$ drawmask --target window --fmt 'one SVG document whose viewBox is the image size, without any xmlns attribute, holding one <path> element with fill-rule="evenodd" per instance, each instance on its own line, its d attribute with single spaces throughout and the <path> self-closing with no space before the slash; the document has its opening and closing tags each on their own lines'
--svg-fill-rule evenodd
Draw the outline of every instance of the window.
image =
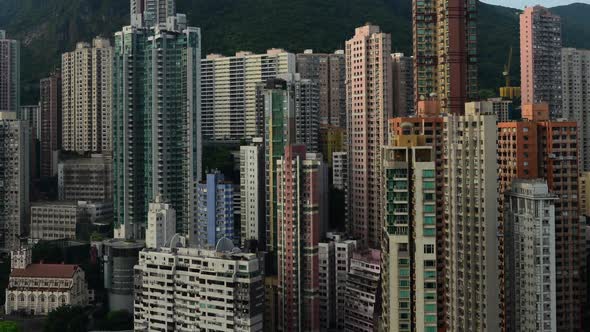
<svg viewBox="0 0 590 332">
<path fill-rule="evenodd" d="M 434 245 L 432 244 L 428 244 L 424 245 L 424 253 L 426 254 L 430 254 L 434 253 Z"/>
</svg>

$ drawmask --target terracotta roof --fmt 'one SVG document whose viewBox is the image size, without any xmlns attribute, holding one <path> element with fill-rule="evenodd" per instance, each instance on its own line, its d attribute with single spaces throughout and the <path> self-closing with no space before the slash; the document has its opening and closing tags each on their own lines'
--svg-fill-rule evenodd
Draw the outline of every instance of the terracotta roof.
<svg viewBox="0 0 590 332">
<path fill-rule="evenodd" d="M 78 265 L 60 264 L 31 264 L 24 269 L 14 269 L 11 273 L 10 277 L 25 277 L 48 278 L 71 278 L 74 274 L 74 272 L 78 269 Z"/>
</svg>

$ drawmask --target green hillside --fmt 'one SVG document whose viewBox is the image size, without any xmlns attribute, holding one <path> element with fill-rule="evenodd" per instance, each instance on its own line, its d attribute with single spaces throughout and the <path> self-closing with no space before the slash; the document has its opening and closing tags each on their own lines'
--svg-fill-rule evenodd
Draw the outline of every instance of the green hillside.
<svg viewBox="0 0 590 332">
<path fill-rule="evenodd" d="M 391 33 L 394 51 L 411 53 L 411 0 L 292 0 L 288 1 L 270 0 L 177 0 L 178 11 L 187 13 L 190 24 L 201 27 L 203 32 L 203 55 L 212 52 L 231 54 L 238 50 L 248 50 L 260 52 L 272 47 L 281 47 L 294 52 L 309 48 L 319 51 L 330 51 L 343 47 L 344 41 L 352 35 L 355 27 L 370 22 L 380 25 L 384 31 Z M 128 22 L 128 0 L 0 0 L 0 27 L 8 31 L 9 36 L 19 38 L 23 44 L 23 104 L 37 99 L 38 80 L 59 64 L 61 52 L 74 48 L 76 41 L 87 41 L 96 35 L 110 36 Z M 515 47 L 513 78 L 518 81 L 518 10 L 481 3 L 479 9 L 480 84 L 482 89 L 495 90 L 502 82 L 501 72 L 510 45 Z M 564 26 L 564 46 L 590 47 L 590 39 L 583 37 L 589 35 L 590 24 L 586 18 L 590 13 L 590 5 L 576 4 L 567 6 L 556 7 L 555 12 L 563 16 Z"/>
</svg>

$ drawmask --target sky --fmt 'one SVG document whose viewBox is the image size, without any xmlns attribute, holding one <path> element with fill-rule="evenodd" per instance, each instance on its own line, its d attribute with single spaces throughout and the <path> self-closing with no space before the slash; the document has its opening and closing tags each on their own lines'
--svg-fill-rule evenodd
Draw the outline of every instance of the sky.
<svg viewBox="0 0 590 332">
<path fill-rule="evenodd" d="M 546 7 L 552 7 L 556 6 L 565 5 L 577 2 L 586 3 L 590 4 L 590 0 L 481 0 L 486 3 L 499 5 L 521 9 L 526 6 L 530 6 L 540 4 Z"/>
</svg>

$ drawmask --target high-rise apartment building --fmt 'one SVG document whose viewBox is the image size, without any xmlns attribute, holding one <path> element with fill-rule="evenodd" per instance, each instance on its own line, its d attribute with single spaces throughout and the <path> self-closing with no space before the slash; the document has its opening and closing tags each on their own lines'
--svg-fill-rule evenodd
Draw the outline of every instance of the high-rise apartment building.
<svg viewBox="0 0 590 332">
<path fill-rule="evenodd" d="M 304 145 L 290 145 L 285 148 L 284 156 L 276 162 L 277 196 L 277 239 L 279 310 L 279 331 L 316 331 L 320 328 L 319 305 L 319 268 L 318 247 L 322 232 L 322 224 L 325 220 L 327 203 L 325 195 L 325 172 L 321 154 L 307 153 Z"/>
<path fill-rule="evenodd" d="M 557 315 L 557 330 L 573 331 L 581 327 L 581 308 L 586 299 L 582 272 L 585 268 L 584 249 L 585 238 L 583 218 L 580 217 L 578 193 L 578 132 L 577 123 L 570 121 L 551 121 L 548 104 L 524 105 L 522 111 L 523 121 L 498 123 L 498 157 L 500 193 L 500 209 L 503 205 L 503 194 L 508 190 L 513 179 L 532 179 L 541 178 L 546 179 L 549 191 L 558 197 L 555 206 L 556 287 Z M 499 227 L 500 245 L 505 233 L 503 223 L 500 218 Z M 506 317 L 509 322 L 512 317 Z"/>
<path fill-rule="evenodd" d="M 334 152 L 332 155 L 332 186 L 337 189 L 342 191 L 346 191 L 347 186 L 348 182 L 348 171 L 348 152 Z"/>
<path fill-rule="evenodd" d="M 26 121 L 29 125 L 32 135 L 32 140 L 38 140 L 41 136 L 40 132 L 41 128 L 40 115 L 40 105 L 21 105 L 20 110 L 19 117 L 18 115 L 19 120 Z"/>
<path fill-rule="evenodd" d="M 381 234 L 382 197 L 381 174 L 381 148 L 387 141 L 387 121 L 392 115 L 392 104 L 391 35 L 381 32 L 378 26 L 366 25 L 355 30 L 355 36 L 346 42 L 347 112 L 347 143 L 349 168 L 348 202 L 348 232 L 355 238 L 372 248 L 380 248 Z"/>
<path fill-rule="evenodd" d="M 296 61 L 297 73 L 299 73 L 303 79 L 309 79 L 318 82 L 320 92 L 319 104 L 320 120 L 320 124 L 325 125 L 329 125 L 342 128 L 346 127 L 346 84 L 345 58 L 344 51 L 340 50 L 336 51 L 332 54 L 313 53 L 313 50 L 307 50 L 301 54 L 297 54 Z"/>
<path fill-rule="evenodd" d="M 20 107 L 20 43 L 16 40 L 8 39 L 4 30 L 0 30 L 0 112 L 18 112 Z"/>
<path fill-rule="evenodd" d="M 113 170 L 111 157 L 97 154 L 94 154 L 89 157 L 65 158 L 60 161 L 58 165 L 58 196 L 59 200 L 81 201 L 90 201 L 94 202 L 107 201 L 112 202 L 113 198 Z"/>
<path fill-rule="evenodd" d="M 178 232 L 189 235 L 190 241 L 195 242 L 194 217 L 196 184 L 201 176 L 200 67 L 201 49 L 200 28 L 187 27 L 186 16 L 167 11 L 166 23 L 153 28 L 146 26 L 127 26 L 115 34 L 113 73 L 113 141 L 115 238 L 143 238 L 149 202 L 159 196 L 176 210 Z"/>
<path fill-rule="evenodd" d="M 139 256 L 139 261 L 135 268 L 136 285 L 134 311 L 134 331 L 202 331 L 206 330 L 256 332 L 263 332 L 264 291 L 262 262 L 256 255 L 236 252 L 228 239 L 214 250 L 207 250 L 179 247 L 174 248 L 144 249 Z"/>
<path fill-rule="evenodd" d="M 561 35 L 561 21 L 559 16 L 553 14 L 547 9 L 541 6 L 535 6 L 526 8 L 520 16 L 520 52 L 521 74 L 521 92 L 522 106 L 527 105 L 548 102 L 552 118 L 558 118 L 562 116 L 562 81 L 561 50 L 562 46 Z"/>
<path fill-rule="evenodd" d="M 270 49 L 264 54 L 253 54 L 249 52 L 238 52 L 234 57 L 226 57 L 215 54 L 208 55 L 202 62 L 202 121 L 203 139 L 215 141 L 227 141 L 238 142 L 244 138 L 260 137 L 264 128 L 263 117 L 257 110 L 257 86 L 262 83 L 281 74 L 292 74 L 296 72 L 296 60 L 295 55 L 280 49 Z"/>
<path fill-rule="evenodd" d="M 240 194 L 242 198 L 240 202 L 241 218 L 241 232 L 240 236 L 243 246 L 247 241 L 256 240 L 259 248 L 264 248 L 266 228 L 265 227 L 265 217 L 264 208 L 265 204 L 264 163 L 264 149 L 263 140 L 256 137 L 250 145 L 240 147 Z"/>
<path fill-rule="evenodd" d="M 491 102 L 492 104 L 493 111 L 496 115 L 497 122 L 507 122 L 516 119 L 517 115 L 514 110 L 513 101 L 500 98 L 490 98 L 485 101 Z"/>
<path fill-rule="evenodd" d="M 0 251 L 7 251 L 19 249 L 20 243 L 20 238 L 28 229 L 30 173 L 29 169 L 30 147 L 30 130 L 25 122 L 16 120 L 16 112 L 0 112 L 0 184 L 0 229 Z"/>
<path fill-rule="evenodd" d="M 478 94 L 478 85 L 477 30 L 476 26 L 477 14 L 477 2 L 469 0 L 435 0 L 431 1 L 413 1 L 413 44 L 414 66 L 414 102 L 425 100 L 433 96 L 440 101 L 442 113 L 463 114 L 465 102 L 476 99 Z"/>
<path fill-rule="evenodd" d="M 324 158 L 328 165 L 332 165 L 333 154 L 336 152 L 340 152 L 345 151 L 346 134 L 346 130 L 344 128 L 327 125 L 328 126 L 320 126 L 320 138 L 319 147 L 322 154 Z"/>
<path fill-rule="evenodd" d="M 447 328 L 451 331 L 497 331 L 500 327 L 500 302 L 499 289 L 497 224 L 498 212 L 498 192 L 496 146 L 496 118 L 486 102 L 473 102 L 465 104 L 465 115 L 461 116 L 453 114 L 445 117 L 443 134 L 444 142 L 444 218 L 447 225 L 445 232 L 447 302 Z"/>
<path fill-rule="evenodd" d="M 149 27 L 167 23 L 167 19 L 176 15 L 176 7 L 175 0 L 131 0 L 130 3 L 131 25 L 136 26 L 142 26 Z"/>
<path fill-rule="evenodd" d="M 577 122 L 579 129 L 579 171 L 590 171 L 590 116 L 587 111 L 590 107 L 590 102 L 585 96 L 590 95 L 590 73 L 588 69 L 590 65 L 590 50 L 582 50 L 571 48 L 562 48 L 561 53 L 562 79 L 562 116 L 566 119 Z"/>
<path fill-rule="evenodd" d="M 172 238 L 176 234 L 176 214 L 171 205 L 161 202 L 160 198 L 156 197 L 154 202 L 150 202 L 149 207 L 146 234 L 146 248 L 156 249 L 167 246 Z"/>
<path fill-rule="evenodd" d="M 62 82 L 62 146 L 64 150 L 82 153 L 91 151 L 93 152 L 112 151 L 112 131 L 111 126 L 112 118 L 112 83 L 113 49 L 109 40 L 100 37 L 94 39 L 92 44 L 82 42 L 77 44 L 75 50 L 62 54 L 62 66 L 61 70 Z"/>
<path fill-rule="evenodd" d="M 299 74 L 285 74 L 273 79 L 269 79 L 264 86 L 258 87 L 263 103 L 259 101 L 260 113 L 264 114 L 265 169 L 266 207 L 267 250 L 272 252 L 276 248 L 277 234 L 277 197 L 276 190 L 277 186 L 276 163 L 284 154 L 286 145 L 304 144 L 307 152 L 318 152 L 319 134 L 318 102 L 319 98 L 319 90 L 316 82 L 300 78 Z"/>
<path fill-rule="evenodd" d="M 197 185 L 197 210 L 196 231 L 197 241 L 196 243 L 199 248 L 213 248 L 222 237 L 234 241 L 234 208 L 233 204 L 234 186 L 230 181 L 226 181 L 222 173 L 217 172 L 206 174 L 206 179 L 201 182 Z"/>
<path fill-rule="evenodd" d="M 504 210 L 505 216 L 504 221 L 505 237 L 504 241 L 506 260 L 505 272 L 506 276 L 506 310 L 510 312 L 507 316 L 511 319 L 506 322 L 507 331 L 557 331 L 556 325 L 555 242 L 555 202 L 558 198 L 549 193 L 547 183 L 543 180 L 523 180 L 515 179 L 506 195 Z"/>
<path fill-rule="evenodd" d="M 378 326 L 378 320 L 381 314 L 381 280 L 380 251 L 375 249 L 367 249 L 354 252 L 350 262 L 350 270 L 348 274 L 346 288 L 344 327 L 343 331 L 350 332 L 369 332 L 377 330 Z"/>
<path fill-rule="evenodd" d="M 437 332 L 437 285 L 436 196 L 436 175 L 433 148 L 425 144 L 425 135 L 399 135 L 394 138 L 393 145 L 384 147 L 383 171 L 386 200 L 384 207 L 385 221 L 382 265 L 383 307 L 382 319 L 384 331 L 418 331 Z"/>
<path fill-rule="evenodd" d="M 57 163 L 59 151 L 61 150 L 62 130 L 62 109 L 61 74 L 58 72 L 53 72 L 49 77 L 45 78 L 40 81 L 40 118 L 41 126 L 40 149 L 40 177 L 51 177 L 57 174 Z"/>
<path fill-rule="evenodd" d="M 393 100 L 393 115 L 397 117 L 401 117 L 413 115 L 415 112 L 415 105 L 413 89 L 414 89 L 414 82 L 413 57 L 404 55 L 403 53 L 391 53 L 392 60 Z"/>
</svg>

